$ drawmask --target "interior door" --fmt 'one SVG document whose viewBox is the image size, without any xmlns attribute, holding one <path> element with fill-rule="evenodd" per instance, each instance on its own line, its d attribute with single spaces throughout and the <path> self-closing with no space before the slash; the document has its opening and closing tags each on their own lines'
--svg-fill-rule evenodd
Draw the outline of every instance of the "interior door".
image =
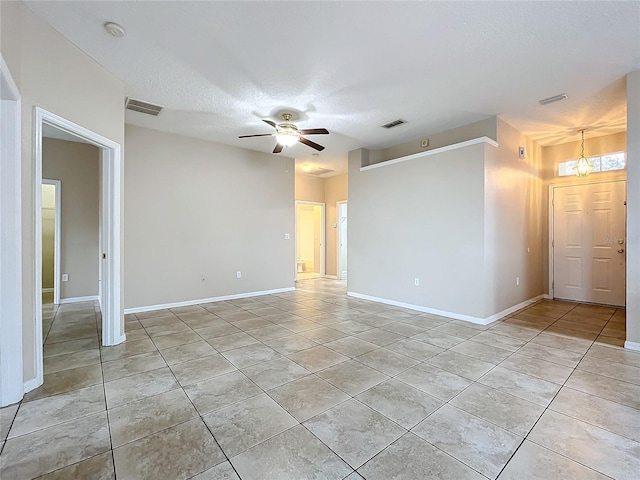
<svg viewBox="0 0 640 480">
<path fill-rule="evenodd" d="M 553 188 L 553 259 L 554 297 L 563 299 L 620 306 L 625 306 L 626 244 L 626 181 L 616 181 L 612 182 Z"/>
</svg>

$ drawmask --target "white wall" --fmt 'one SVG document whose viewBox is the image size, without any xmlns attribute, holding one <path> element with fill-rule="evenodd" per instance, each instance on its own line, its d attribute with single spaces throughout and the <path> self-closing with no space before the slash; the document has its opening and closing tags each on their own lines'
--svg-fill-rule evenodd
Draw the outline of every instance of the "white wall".
<svg viewBox="0 0 640 480">
<path fill-rule="evenodd" d="M 24 325 L 23 334 L 24 378 L 30 381 L 35 375 L 33 344 L 35 274 L 34 203 L 35 196 L 34 167 L 34 107 L 39 106 L 121 144 L 124 138 L 124 84 L 108 72 L 33 13 L 20 2 L 0 2 L 1 14 L 1 46 L 3 55 L 12 73 L 22 96 L 22 143 L 23 273 L 23 311 Z"/>
<path fill-rule="evenodd" d="M 295 270 L 294 217 L 294 172 L 292 159 L 127 125 L 125 140 L 126 159 L 125 166 L 125 279 L 127 286 L 124 307 L 134 308 L 251 292 L 293 287 Z M 236 279 L 236 271 L 242 271 L 242 279 Z M 286 232 L 292 236 L 290 240 L 283 239 Z"/>
<path fill-rule="evenodd" d="M 61 255 L 60 274 L 69 274 L 69 281 L 60 283 L 60 299 L 98 295 L 99 237 L 99 149 L 93 145 L 50 138 L 43 138 L 43 178 L 61 180 Z"/>
</svg>

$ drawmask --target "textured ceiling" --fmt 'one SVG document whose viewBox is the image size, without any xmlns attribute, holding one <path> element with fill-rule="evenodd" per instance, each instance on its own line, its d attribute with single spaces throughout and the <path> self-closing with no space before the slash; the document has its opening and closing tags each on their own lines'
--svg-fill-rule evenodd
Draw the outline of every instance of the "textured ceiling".
<svg viewBox="0 0 640 480">
<path fill-rule="evenodd" d="M 271 132 L 261 118 L 276 118 L 283 110 L 294 113 L 301 128 L 328 128 L 332 134 L 310 138 L 328 147 L 315 159 L 310 148 L 299 144 L 282 152 L 300 164 L 307 163 L 345 172 L 347 151 L 357 148 L 381 149 L 495 115 L 546 145 L 578 139 L 575 130 L 586 125 L 591 136 L 626 130 L 625 74 L 640 69 L 640 2 L 514 2 L 110 2 L 27 2 L 30 8 L 125 83 L 127 95 L 166 107 L 158 118 L 127 111 L 128 123 L 267 152 L 273 150 L 274 138 L 237 139 L 238 135 Z M 119 39 L 107 35 L 101 26 L 108 20 L 124 26 L 128 35 Z M 565 92 L 569 99 L 542 107 L 537 100 Z M 388 131 L 381 124 L 400 118 L 408 123 Z"/>
</svg>

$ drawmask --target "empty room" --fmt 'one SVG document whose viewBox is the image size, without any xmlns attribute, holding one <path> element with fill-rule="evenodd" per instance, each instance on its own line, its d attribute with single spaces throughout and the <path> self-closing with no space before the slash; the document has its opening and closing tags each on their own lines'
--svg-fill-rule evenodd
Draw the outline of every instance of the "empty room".
<svg viewBox="0 0 640 480">
<path fill-rule="evenodd" d="M 4 1 L 0 4 L 0 479 L 104 480 L 475 480 L 636 479 L 640 470 L 640 3 L 636 1 L 551 2 L 221 1 Z"/>
</svg>

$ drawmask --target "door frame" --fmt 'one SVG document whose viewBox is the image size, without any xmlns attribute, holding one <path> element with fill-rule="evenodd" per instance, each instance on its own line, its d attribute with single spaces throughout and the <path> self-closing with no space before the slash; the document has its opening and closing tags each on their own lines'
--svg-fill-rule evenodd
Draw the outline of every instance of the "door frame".
<svg viewBox="0 0 640 480">
<path fill-rule="evenodd" d="M 336 223 L 337 227 L 336 238 L 337 242 L 336 243 L 336 259 L 337 263 L 336 268 L 336 276 L 338 280 L 343 280 L 341 266 L 342 262 L 341 245 L 341 241 L 340 212 L 340 208 L 342 204 L 348 204 L 348 200 L 336 201 Z"/>
<path fill-rule="evenodd" d="M 549 296 L 550 300 L 555 298 L 554 289 L 554 248 L 553 244 L 554 240 L 554 196 L 556 188 L 562 188 L 596 184 L 620 182 L 621 181 L 627 182 L 626 176 L 617 176 L 612 178 L 602 179 L 595 179 L 577 182 L 571 182 L 553 183 L 549 185 L 548 190 L 548 276 Z M 626 220 L 625 222 L 625 238 L 626 236 Z"/>
<path fill-rule="evenodd" d="M 295 202 L 295 261 L 294 265 L 295 277 L 297 280 L 297 270 L 298 248 L 298 205 L 306 205 L 321 206 L 321 237 L 320 260 L 321 265 L 320 272 L 320 277 L 325 277 L 326 273 L 325 264 L 326 242 L 325 244 L 326 236 L 325 232 L 326 212 L 326 204 L 323 202 L 316 202 L 297 200 Z"/>
<path fill-rule="evenodd" d="M 22 399 L 24 392 L 23 365 L 23 329 L 22 242 L 21 127 L 21 96 L 19 90 L 3 57 L 0 53 L 0 189 L 0 265 L 0 312 L 0 371 L 0 407 L 16 403 Z"/>
<path fill-rule="evenodd" d="M 102 263 L 102 278 L 99 294 L 102 317 L 102 345 L 109 346 L 116 345 L 125 341 L 121 288 L 121 176 L 122 168 L 121 145 L 58 115 L 39 107 L 35 107 L 34 143 L 35 147 L 35 173 L 34 178 L 35 204 L 35 252 L 34 339 L 34 362 L 37 375 L 25 385 L 25 391 L 29 391 L 43 384 L 42 305 L 42 233 L 41 229 L 42 215 L 42 126 L 46 124 L 76 136 L 99 148 L 101 152 L 100 158 L 102 175 L 100 187 L 102 206 L 99 214 L 100 218 L 103 259 L 98 260 Z"/>
<path fill-rule="evenodd" d="M 54 222 L 54 304 L 59 305 L 61 294 L 60 290 L 61 270 L 61 181 L 52 179 L 42 179 L 42 185 L 55 185 L 55 199 Z"/>
</svg>

